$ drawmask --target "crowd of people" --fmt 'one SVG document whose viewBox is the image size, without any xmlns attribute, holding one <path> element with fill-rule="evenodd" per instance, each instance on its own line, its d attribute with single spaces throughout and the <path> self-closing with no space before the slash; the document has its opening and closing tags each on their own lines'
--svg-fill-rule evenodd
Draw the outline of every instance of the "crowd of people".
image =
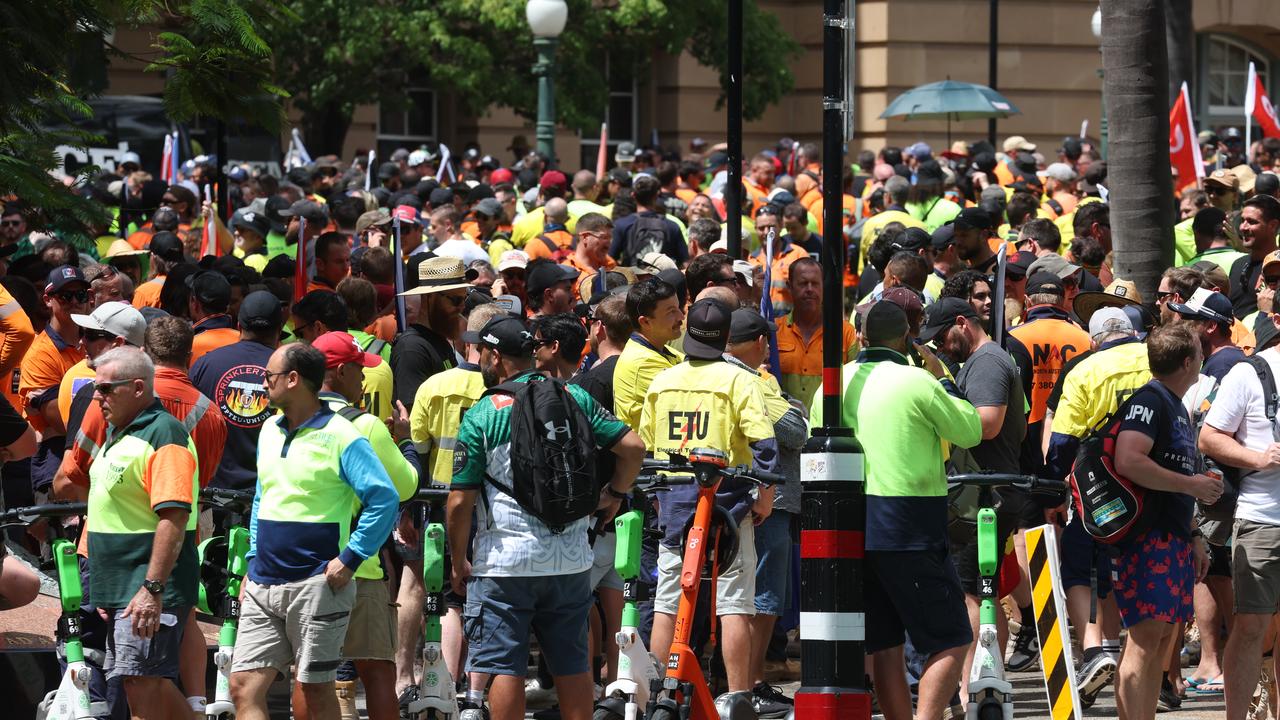
<svg viewBox="0 0 1280 720">
<path fill-rule="evenodd" d="M 962 714 L 979 617 L 979 551 L 972 521 L 950 497 L 946 475 L 982 470 L 1068 480 L 1081 445 L 1115 418 L 1114 470 L 1147 491 L 1143 523 L 1118 545 L 1094 537 L 1069 499 L 999 491 L 1000 634 L 1009 671 L 1035 669 L 1040 651 L 1022 530 L 1055 522 L 1082 701 L 1086 707 L 1112 682 L 1121 718 L 1149 718 L 1190 698 L 1225 694 L 1228 720 L 1245 719 L 1277 632 L 1280 457 L 1273 384 L 1280 367 L 1277 309 L 1280 141 L 1264 140 L 1247 155 L 1231 133 L 1202 139 L 1212 173 L 1181 191 L 1176 260 L 1151 299 L 1113 272 L 1105 161 L 1088 142 L 1070 138 L 1049 158 L 1023 137 L 953 146 L 937 155 L 926 143 L 861 152 L 843 162 L 842 197 L 824 198 L 819 147 L 786 139 L 745 162 L 739 206 L 728 206 L 725 147 L 618 148 L 610 171 L 567 173 L 518 142 L 508 163 L 470 148 L 444 168 L 435 146 L 399 150 L 374 168 L 328 156 L 275 175 L 231 167 L 228 213 L 199 199 L 215 168 L 192 162 L 173 185 L 154 180 L 136 157 L 72 190 L 102 202 L 108 222 L 75 234 L 25 198 L 5 197 L 0 219 L 0 449 L 5 507 L 59 500 L 88 501 L 81 541 L 85 637 L 103 671 L 92 688 L 117 717 L 203 716 L 207 648 L 197 621 L 200 540 L 218 532 L 219 517 L 198 505 L 201 487 L 253 491 L 251 542 L 230 686 L 240 718 L 265 718 L 267 693 L 279 675 L 292 676 L 294 717 L 349 718 L 360 681 L 369 718 L 394 718 L 417 691 L 424 604 L 422 487 L 448 487 L 446 564 L 442 647 L 465 717 L 524 718 L 528 704 L 558 703 L 536 716 L 586 719 L 617 670 L 623 596 L 608 519 L 628 502 L 642 460 L 703 446 L 786 479 L 774 488 L 726 481 L 716 498 L 735 527 L 738 550 L 715 587 L 723 686 L 763 717 L 786 717 L 793 704 L 772 682 L 799 677 L 785 646 L 797 622 L 801 452 L 811 429 L 822 425 L 822 304 L 843 301 L 841 417 L 863 447 L 866 479 L 866 652 L 877 706 L 891 720 Z M 598 505 L 591 515 L 551 524 L 518 489 L 542 476 L 515 404 L 542 391 L 563 384 L 572 430 L 593 454 Z M 667 658 L 680 597 L 681 549 L 697 491 L 680 488 L 656 501 L 641 581 L 654 588 L 642 637 L 655 658 Z M 0 567 L 0 597 L 7 608 L 31 602 L 40 586 L 25 565 L 7 557 Z M 846 268 L 823 268 L 821 246 L 834 238 L 847 245 Z M 843 298 L 824 298 L 823 272 L 842 272 Z M 841 203 L 841 228 L 823 228 L 825 202 Z M 12 533 L 9 541 L 39 553 L 40 534 Z M 741 215 L 741 238 L 726 237 L 726 214 Z"/>
</svg>

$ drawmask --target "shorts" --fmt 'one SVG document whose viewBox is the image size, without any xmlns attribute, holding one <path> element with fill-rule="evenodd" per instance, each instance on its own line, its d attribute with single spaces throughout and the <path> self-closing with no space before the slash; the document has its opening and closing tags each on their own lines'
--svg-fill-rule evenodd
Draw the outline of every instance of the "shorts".
<svg viewBox="0 0 1280 720">
<path fill-rule="evenodd" d="M 179 651 L 191 607 L 180 606 L 175 608 L 162 608 L 159 630 L 147 640 L 135 634 L 132 627 L 133 617 L 122 617 L 123 609 L 112 609 L 106 647 L 106 659 L 103 669 L 108 680 L 118 677 L 163 677 L 177 681 L 179 669 Z"/>
<path fill-rule="evenodd" d="M 593 591 L 600 589 L 609 589 L 621 592 L 623 588 L 623 583 L 614 566 L 617 540 L 617 532 L 608 532 L 596 536 L 592 549 L 593 553 L 593 565 L 590 571 L 590 584 Z"/>
<path fill-rule="evenodd" d="M 757 558 L 755 570 L 755 589 L 754 604 L 756 613 L 777 617 L 785 614 L 791 603 L 791 564 L 794 545 L 791 534 L 792 513 L 775 509 L 762 523 L 754 528 L 754 541 Z"/>
<path fill-rule="evenodd" d="M 1097 596 L 1105 599 L 1112 591 L 1112 564 L 1108 548 L 1104 547 L 1088 534 L 1073 508 L 1071 519 L 1061 532 L 1060 557 L 1060 568 L 1064 592 L 1074 586 L 1092 586 L 1096 577 Z"/>
<path fill-rule="evenodd" d="M 397 606 L 390 600 L 387 580 L 355 579 L 357 594 L 348 625 L 341 657 L 350 660 L 383 660 L 393 662 L 397 638 Z"/>
<path fill-rule="evenodd" d="M 278 585 L 265 586 L 246 578 L 238 634 L 234 650 L 232 672 L 270 667 L 285 675 L 291 664 L 296 664 L 296 679 L 303 683 L 324 683 L 334 681 L 342 656 L 342 648 L 357 593 L 357 584 L 354 580 L 335 593 L 327 583 L 323 572 L 307 579 Z"/>
<path fill-rule="evenodd" d="M 902 645 L 908 633 L 917 652 L 929 656 L 955 647 L 968 646 L 973 640 L 968 613 L 956 569 L 946 549 L 916 551 L 866 551 L 866 578 L 864 589 L 866 640 L 866 652 L 876 652 Z"/>
<path fill-rule="evenodd" d="M 1164 530 L 1152 529 L 1122 546 L 1113 561 L 1115 572 L 1114 596 L 1124 627 L 1129 628 L 1148 619 L 1171 624 L 1190 621 L 1193 617 L 1193 591 L 1196 580 L 1191 543 Z"/>
<path fill-rule="evenodd" d="M 1210 557 L 1210 563 L 1207 572 L 1207 577 L 1221 577 L 1232 578 L 1231 565 L 1231 555 L 1232 551 L 1230 547 L 1222 545 L 1208 544 L 1207 547 Z"/>
<path fill-rule="evenodd" d="M 738 527 L 738 548 L 732 563 L 726 568 L 720 567 L 716 590 L 716 615 L 755 615 L 755 571 L 757 564 L 752 517 L 749 513 Z M 654 602 L 654 612 L 672 615 L 677 613 L 681 595 L 680 574 L 683 558 L 679 551 L 660 545 L 658 560 L 658 576 Z"/>
<path fill-rule="evenodd" d="M 593 604 L 589 569 L 576 574 L 515 577 L 472 577 L 468 583 L 466 604 L 463 610 L 463 630 L 468 643 L 467 671 L 524 677 L 528 671 L 529 637 L 534 632 L 543 648 L 555 647 L 555 652 L 542 653 L 552 675 L 560 677 L 589 672 L 587 634 L 589 610 Z"/>
<path fill-rule="evenodd" d="M 1237 518 L 1234 527 L 1231 558 L 1234 599 L 1235 613 L 1273 614 L 1280 603 L 1280 527 Z"/>
</svg>

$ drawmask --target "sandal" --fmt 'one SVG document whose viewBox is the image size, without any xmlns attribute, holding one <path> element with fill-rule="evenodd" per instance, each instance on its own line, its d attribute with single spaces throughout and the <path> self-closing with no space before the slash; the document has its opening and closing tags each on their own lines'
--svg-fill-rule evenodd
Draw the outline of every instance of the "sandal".
<svg viewBox="0 0 1280 720">
<path fill-rule="evenodd" d="M 1192 688 L 1192 692 L 1198 695 L 1220 695 L 1224 693 L 1224 678 L 1220 675 L 1217 679 L 1211 680 L 1201 681 Z"/>
</svg>

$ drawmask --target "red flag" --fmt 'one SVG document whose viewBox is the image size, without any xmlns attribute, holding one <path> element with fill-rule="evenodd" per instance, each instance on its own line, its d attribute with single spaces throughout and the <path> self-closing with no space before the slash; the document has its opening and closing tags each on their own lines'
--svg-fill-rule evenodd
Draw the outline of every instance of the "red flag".
<svg viewBox="0 0 1280 720">
<path fill-rule="evenodd" d="M 1246 117 L 1251 116 L 1261 127 L 1264 137 L 1280 137 L 1280 122 L 1277 118 L 1276 111 L 1265 89 L 1261 79 L 1257 74 L 1254 65 L 1250 62 L 1246 93 L 1245 106 Z"/>
<path fill-rule="evenodd" d="M 1169 142 L 1170 164 L 1178 170 L 1180 188 L 1193 184 L 1204 177 L 1204 166 L 1190 108 L 1189 94 L 1185 81 L 1170 113 L 1170 131 Z"/>
<path fill-rule="evenodd" d="M 293 300 L 296 304 L 305 295 L 308 282 L 308 277 L 306 257 L 306 236 L 307 224 L 305 218 L 299 218 L 299 228 L 297 245 Z"/>
<path fill-rule="evenodd" d="M 171 161 L 173 150 L 171 135 L 166 134 L 164 142 L 160 174 L 161 172 L 161 180 L 167 184 L 172 184 L 173 180 L 171 176 L 172 166 L 172 161 Z"/>
</svg>

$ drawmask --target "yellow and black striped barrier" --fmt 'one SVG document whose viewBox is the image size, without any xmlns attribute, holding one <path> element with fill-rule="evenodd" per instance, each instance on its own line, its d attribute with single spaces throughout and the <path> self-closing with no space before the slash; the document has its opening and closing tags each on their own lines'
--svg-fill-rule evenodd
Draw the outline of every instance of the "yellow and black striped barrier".
<svg viewBox="0 0 1280 720">
<path fill-rule="evenodd" d="M 1082 714 L 1076 682 L 1075 666 L 1066 619 L 1065 599 L 1059 575 L 1058 545 L 1055 525 L 1045 525 L 1025 531 L 1025 538 L 1033 596 L 1033 603 L 1040 649 L 1041 663 L 1052 720 L 1081 720 Z"/>
</svg>

